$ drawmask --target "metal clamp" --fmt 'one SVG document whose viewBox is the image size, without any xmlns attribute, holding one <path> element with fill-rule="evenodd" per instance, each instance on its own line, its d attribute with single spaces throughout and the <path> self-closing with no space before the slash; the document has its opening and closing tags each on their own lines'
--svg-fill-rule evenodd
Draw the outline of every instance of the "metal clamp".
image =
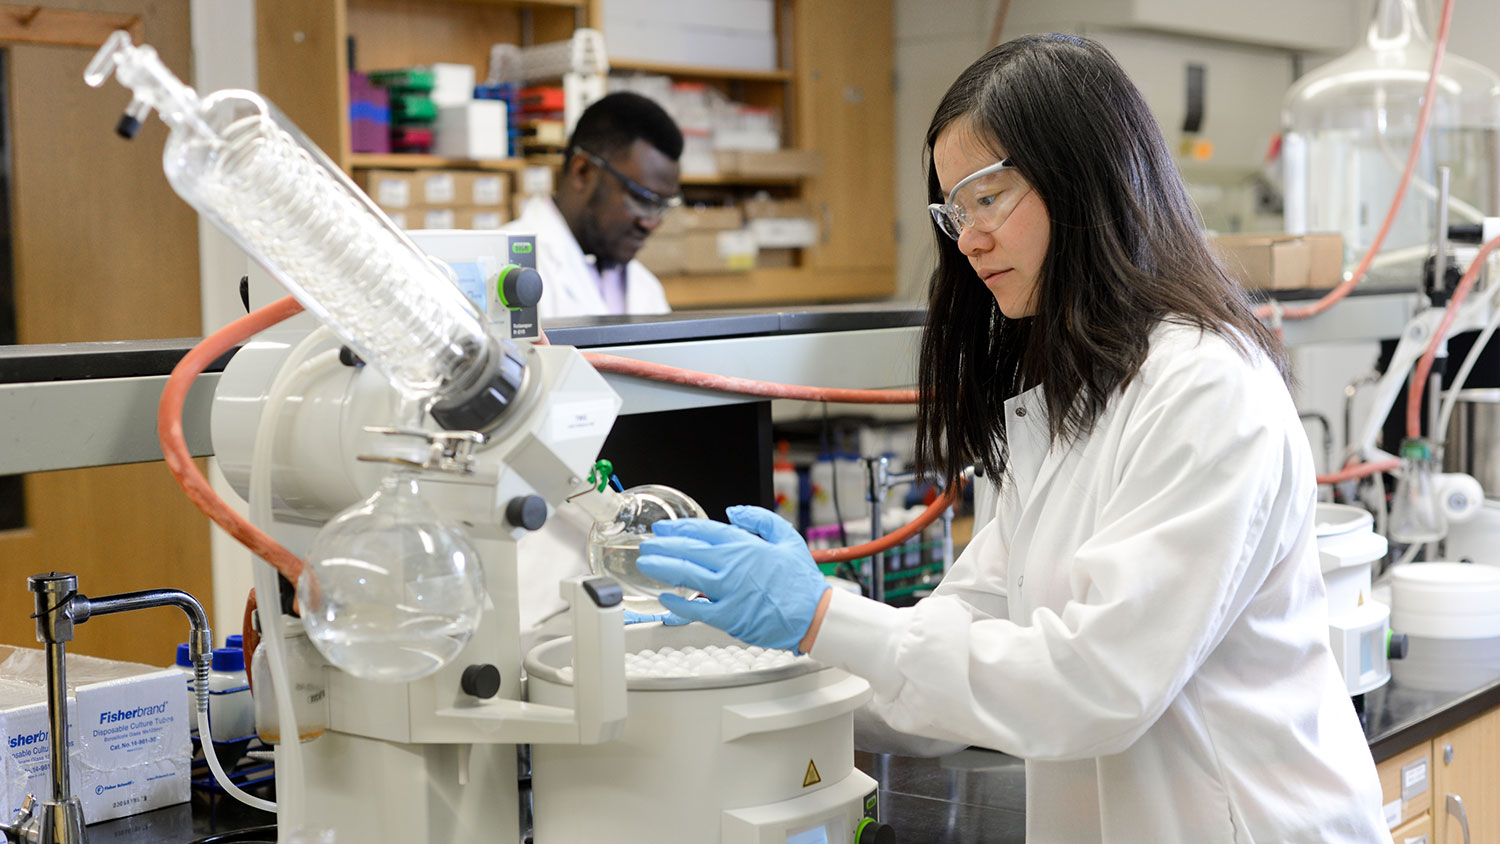
<svg viewBox="0 0 1500 844">
<path fill-rule="evenodd" d="M 419 469 L 465 475 L 474 474 L 476 464 L 475 449 L 485 442 L 485 436 L 481 432 L 464 430 L 448 431 L 428 431 L 419 429 L 376 426 L 366 426 L 365 431 L 381 435 L 414 437 L 426 442 L 427 452 L 425 458 L 419 461 L 401 457 L 384 455 L 359 455 L 357 459 L 364 462 L 384 462 Z"/>
</svg>

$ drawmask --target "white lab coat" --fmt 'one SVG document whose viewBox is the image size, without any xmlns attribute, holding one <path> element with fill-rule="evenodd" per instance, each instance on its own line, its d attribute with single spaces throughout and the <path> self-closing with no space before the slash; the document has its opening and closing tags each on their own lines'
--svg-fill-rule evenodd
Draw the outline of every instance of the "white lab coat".
<svg viewBox="0 0 1500 844">
<path fill-rule="evenodd" d="M 1328 646 L 1327 610 L 1314 532 L 1315 472 L 1305 435 L 1283 381 L 1262 354 L 1250 363 L 1220 337 L 1176 324 L 1158 327 L 1142 370 L 1107 407 L 1090 435 L 1072 445 L 1050 450 L 1045 402 L 1036 388 L 1005 403 L 1010 469 L 992 520 L 976 536 L 932 596 L 911 608 L 897 609 L 835 590 L 811 655 L 868 678 L 876 692 L 870 711 L 900 733 L 992 748 L 1026 759 L 1028 843 L 1101 842 L 1170 844 L 1388 841 L 1373 759 Z"/>
<path fill-rule="evenodd" d="M 592 263 L 584 254 L 567 223 L 550 197 L 535 197 L 527 202 L 520 217 L 504 226 L 501 230 L 511 233 L 529 233 L 537 235 L 537 269 L 543 280 L 544 292 L 539 307 L 539 316 L 545 329 L 547 319 L 559 317 L 605 315 L 609 312 L 598 286 L 597 275 Z M 659 279 L 636 259 L 626 264 L 626 314 L 666 314 L 671 311 Z"/>
</svg>

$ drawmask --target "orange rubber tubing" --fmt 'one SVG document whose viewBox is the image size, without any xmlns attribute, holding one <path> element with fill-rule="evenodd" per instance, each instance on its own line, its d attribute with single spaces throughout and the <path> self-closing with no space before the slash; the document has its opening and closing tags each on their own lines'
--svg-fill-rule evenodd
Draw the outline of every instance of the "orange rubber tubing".
<svg viewBox="0 0 1500 844">
<path fill-rule="evenodd" d="M 1421 437 L 1422 396 L 1437 352 L 1445 339 L 1459 308 L 1477 281 L 1479 273 L 1488 257 L 1500 243 L 1500 236 L 1484 244 L 1467 270 L 1461 278 L 1448 304 L 1443 317 L 1414 371 L 1408 391 L 1407 424 L 1407 435 L 1412 438 Z M 1432 436 L 1442 438 L 1446 432 L 1434 432 Z"/>
<path fill-rule="evenodd" d="M 696 371 L 605 354 L 584 352 L 583 356 L 596 370 L 707 389 L 769 398 L 841 403 L 880 404 L 910 404 L 917 402 L 917 392 L 913 390 L 895 390 L 824 388 L 782 384 Z"/>
<path fill-rule="evenodd" d="M 956 483 L 935 500 L 920 514 L 908 524 L 877 540 L 854 546 L 840 548 L 813 550 L 811 554 L 815 562 L 822 563 L 850 561 L 886 551 L 900 545 L 912 536 L 924 529 L 955 503 L 960 488 Z"/>
<path fill-rule="evenodd" d="M 180 360 L 169 377 L 160 400 L 158 414 L 158 433 L 165 461 L 187 496 L 206 515 L 236 539 L 294 583 L 303 569 L 303 561 L 228 506 L 214 491 L 208 481 L 198 469 L 187 447 L 182 426 L 182 408 L 192 384 L 209 364 L 255 334 L 304 310 L 296 300 L 288 296 L 236 320 L 205 338 Z"/>
</svg>

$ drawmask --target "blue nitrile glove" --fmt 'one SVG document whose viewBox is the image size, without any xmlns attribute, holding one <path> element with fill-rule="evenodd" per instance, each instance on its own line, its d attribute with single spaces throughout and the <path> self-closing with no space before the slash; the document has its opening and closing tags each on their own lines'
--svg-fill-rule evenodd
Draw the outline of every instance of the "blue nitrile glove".
<svg viewBox="0 0 1500 844">
<path fill-rule="evenodd" d="M 663 607 L 683 618 L 706 622 L 749 644 L 794 651 L 810 627 L 823 593 L 830 588 L 794 527 L 771 511 L 751 506 L 728 507 L 729 525 L 704 519 L 661 520 L 651 527 L 656 537 L 642 543 L 636 566 L 643 574 L 667 583 L 700 591 L 709 601 L 689 601 L 668 593 L 659 596 Z"/>
<path fill-rule="evenodd" d="M 624 612 L 624 624 L 628 625 L 632 624 L 652 622 L 660 622 L 666 626 L 680 626 L 688 624 L 692 620 L 681 617 L 671 612 L 657 613 L 653 614 L 636 612 L 625 608 Z"/>
</svg>

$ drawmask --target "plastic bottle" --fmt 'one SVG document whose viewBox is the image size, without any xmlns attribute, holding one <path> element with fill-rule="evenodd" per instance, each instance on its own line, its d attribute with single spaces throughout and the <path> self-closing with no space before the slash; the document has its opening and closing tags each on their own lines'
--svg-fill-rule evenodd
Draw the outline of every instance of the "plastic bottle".
<svg viewBox="0 0 1500 844">
<path fill-rule="evenodd" d="M 789 443 L 783 439 L 778 446 L 778 455 L 773 465 L 772 485 L 776 512 L 793 525 L 798 525 L 799 495 L 799 480 L 796 468 L 789 459 Z"/>
<path fill-rule="evenodd" d="M 814 526 L 823 526 L 837 523 L 838 519 L 833 500 L 834 466 L 832 456 L 828 454 L 820 454 L 810 468 L 809 473 L 811 492 L 810 524 Z"/>
<path fill-rule="evenodd" d="M 292 687 L 292 703 L 298 736 L 304 744 L 323 734 L 328 727 L 329 717 L 323 659 L 311 644 L 301 623 L 294 619 L 283 617 L 283 640 L 287 662 L 286 671 Z M 276 745 L 281 740 L 282 730 L 269 661 L 269 647 L 258 647 L 253 655 L 251 670 L 255 682 L 254 709 L 255 731 L 263 742 Z"/>
<path fill-rule="evenodd" d="M 864 462 L 857 453 L 840 453 L 835 463 L 835 470 L 837 477 L 837 492 L 840 515 L 845 519 L 868 519 L 870 511 L 868 474 Z"/>
<path fill-rule="evenodd" d="M 214 742 L 226 742 L 247 738 L 254 733 L 254 711 L 248 679 L 244 665 L 243 651 L 229 648 L 220 648 L 213 651 L 212 666 L 209 676 L 209 719 Z"/>
<path fill-rule="evenodd" d="M 174 668 L 184 675 L 188 702 L 186 711 L 189 719 L 190 734 L 195 737 L 198 735 L 196 712 L 196 702 L 194 681 L 195 673 L 189 643 L 184 642 L 177 645 Z"/>
</svg>

